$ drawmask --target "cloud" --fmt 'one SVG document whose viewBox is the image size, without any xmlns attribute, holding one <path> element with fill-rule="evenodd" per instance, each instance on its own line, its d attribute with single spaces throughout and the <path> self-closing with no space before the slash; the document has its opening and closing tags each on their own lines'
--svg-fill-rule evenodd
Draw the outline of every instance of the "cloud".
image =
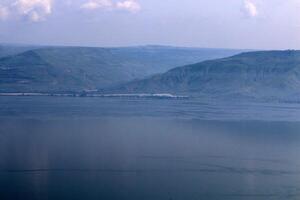
<svg viewBox="0 0 300 200">
<path fill-rule="evenodd" d="M 137 12 L 141 10 L 141 7 L 139 3 L 135 0 L 124 0 L 126 1 L 118 2 L 117 2 L 116 6 L 117 8 L 122 10 L 126 10 L 130 12 Z"/>
<path fill-rule="evenodd" d="M 258 10 L 256 4 L 250 0 L 244 0 L 243 10 L 242 8 L 242 10 L 245 15 L 249 17 L 256 17 L 258 14 Z"/>
<path fill-rule="evenodd" d="M 91 0 L 81 5 L 81 8 L 87 10 L 94 10 L 108 8 L 112 10 L 123 10 L 135 13 L 141 10 L 141 7 L 137 0 L 126 0 L 114 2 L 111 0 Z"/>
<path fill-rule="evenodd" d="M 95 10 L 99 9 L 118 10 L 123 10 L 134 13 L 140 11 L 141 7 L 138 0 L 80 0 L 82 1 L 76 0 L 4 0 L 0 5 L 0 20 L 4 20 L 11 19 L 16 20 L 21 19 L 25 19 L 32 22 L 38 22 L 46 20 L 49 15 L 51 15 L 54 8 L 54 1 L 59 5 L 63 4 L 71 8 L 77 9 L 78 7 L 85 10 Z"/>
<path fill-rule="evenodd" d="M 8 8 L 1 5 L 0 6 L 0 20 L 6 20 L 8 18 L 9 14 L 9 12 Z"/>
<path fill-rule="evenodd" d="M 47 16 L 51 14 L 52 12 L 53 1 L 51 0 L 18 0 L 11 5 L 13 6 L 11 7 L 16 8 L 18 14 L 25 17 L 31 21 L 36 22 L 44 20 L 46 17 Z"/>
<path fill-rule="evenodd" d="M 93 0 L 89 1 L 85 3 L 80 7 L 83 9 L 90 10 L 94 10 L 102 8 L 109 8 L 113 7 L 113 4 L 111 0 Z"/>
</svg>

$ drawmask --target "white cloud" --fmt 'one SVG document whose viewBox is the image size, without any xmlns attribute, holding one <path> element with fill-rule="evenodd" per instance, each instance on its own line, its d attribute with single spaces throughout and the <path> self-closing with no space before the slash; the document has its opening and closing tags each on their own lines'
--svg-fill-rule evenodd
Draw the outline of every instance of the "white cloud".
<svg viewBox="0 0 300 200">
<path fill-rule="evenodd" d="M 111 0 L 92 0 L 90 1 L 89 1 L 85 3 L 81 6 L 82 9 L 93 10 L 101 8 L 108 8 L 113 7 L 113 4 Z"/>
<path fill-rule="evenodd" d="M 256 17 L 258 14 L 258 10 L 256 5 L 253 1 L 249 0 L 244 0 L 244 3 L 242 11 L 249 17 Z"/>
<path fill-rule="evenodd" d="M 9 12 L 8 8 L 1 5 L 0 6 L 0 20 L 6 20 L 8 18 L 9 14 Z"/>
<path fill-rule="evenodd" d="M 43 18 L 35 11 L 31 12 L 28 16 L 28 19 L 33 22 L 37 22 L 43 20 Z"/>
<path fill-rule="evenodd" d="M 62 4 L 76 10 L 78 8 L 88 10 L 107 9 L 112 11 L 115 10 L 123 10 L 134 13 L 141 10 L 141 6 L 137 0 L 80 0 L 82 1 L 76 0 L 16 0 L 3 0 L 5 1 L 0 0 L 1 1 L 0 8 L 0 20 L 5 20 L 10 18 L 16 20 L 21 18 L 28 20 L 32 22 L 37 22 L 45 20 L 52 13 L 54 5 L 54 1 L 60 6 Z"/>
<path fill-rule="evenodd" d="M 41 21 L 45 19 L 48 14 L 49 16 L 52 12 L 52 8 L 53 4 L 52 0 L 17 0 L 12 6 L 17 9 L 18 14 L 25 17 L 34 22 Z"/>
<path fill-rule="evenodd" d="M 125 0 L 114 2 L 111 0 L 89 0 L 89 1 L 81 5 L 82 10 L 83 9 L 90 10 L 95 10 L 99 9 L 108 8 L 112 10 L 118 9 L 119 10 L 123 10 L 131 12 L 136 12 L 140 11 L 141 7 L 137 0 Z"/>
<path fill-rule="evenodd" d="M 119 9 L 126 10 L 130 12 L 137 12 L 141 10 L 141 7 L 139 3 L 135 0 L 124 0 L 126 1 L 118 2 L 117 1 L 116 7 Z"/>
</svg>

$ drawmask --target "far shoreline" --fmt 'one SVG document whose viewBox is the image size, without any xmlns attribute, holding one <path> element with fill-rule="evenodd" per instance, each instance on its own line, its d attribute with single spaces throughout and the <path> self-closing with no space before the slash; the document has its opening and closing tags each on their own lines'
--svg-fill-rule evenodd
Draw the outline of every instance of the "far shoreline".
<svg viewBox="0 0 300 200">
<path fill-rule="evenodd" d="M 177 99 L 186 99 L 190 97 L 188 96 L 180 96 L 167 93 L 147 93 L 127 94 L 103 94 L 91 93 L 93 94 L 85 93 L 37 93 L 17 92 L 13 92 L 11 93 L 0 93 L 0 96 L 4 96 L 19 97 L 19 96 L 24 97 L 28 96 L 29 97 L 50 96 L 48 97 L 94 97 L 103 98 L 107 97 L 114 98 L 123 98 L 121 97 L 130 98 L 158 98 Z"/>
</svg>

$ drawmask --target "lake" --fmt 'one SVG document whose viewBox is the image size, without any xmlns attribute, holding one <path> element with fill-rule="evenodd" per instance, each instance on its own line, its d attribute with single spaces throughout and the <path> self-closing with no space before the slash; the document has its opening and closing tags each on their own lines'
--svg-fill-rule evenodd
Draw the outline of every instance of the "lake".
<svg viewBox="0 0 300 200">
<path fill-rule="evenodd" d="M 41 97 L 0 97 L 0 199 L 59 199 L 156 200 L 184 200 L 279 199 L 300 199 L 300 104 L 228 102 L 212 99 L 208 100 L 198 99 L 107 98 Z"/>
</svg>

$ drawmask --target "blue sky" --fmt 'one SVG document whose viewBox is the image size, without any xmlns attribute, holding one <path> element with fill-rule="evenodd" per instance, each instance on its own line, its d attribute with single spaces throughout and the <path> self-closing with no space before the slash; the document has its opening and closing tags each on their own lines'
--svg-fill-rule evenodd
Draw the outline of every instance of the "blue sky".
<svg viewBox="0 0 300 200">
<path fill-rule="evenodd" d="M 300 0 L 0 0 L 0 42 L 15 43 L 62 45 L 93 46 L 120 46 L 154 44 L 182 46 L 233 48 L 272 49 L 300 49 Z"/>
</svg>

